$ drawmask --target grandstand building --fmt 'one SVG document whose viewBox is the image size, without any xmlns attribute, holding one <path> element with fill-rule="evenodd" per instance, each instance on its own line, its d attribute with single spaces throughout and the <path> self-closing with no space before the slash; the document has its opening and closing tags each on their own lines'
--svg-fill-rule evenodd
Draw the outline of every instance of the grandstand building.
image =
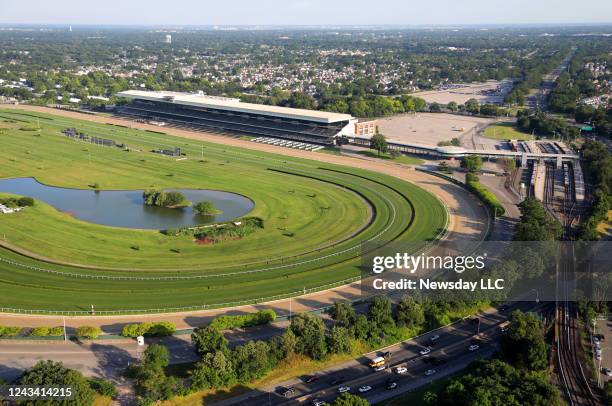
<svg viewBox="0 0 612 406">
<path fill-rule="evenodd" d="M 332 145 L 341 143 L 341 139 L 355 136 L 357 120 L 348 114 L 299 109 L 242 102 L 238 99 L 185 93 L 131 90 L 117 93 L 118 97 L 129 99 L 129 103 L 117 108 L 117 114 L 144 121 L 162 123 L 169 125 L 212 131 L 274 137 L 304 142 Z"/>
</svg>

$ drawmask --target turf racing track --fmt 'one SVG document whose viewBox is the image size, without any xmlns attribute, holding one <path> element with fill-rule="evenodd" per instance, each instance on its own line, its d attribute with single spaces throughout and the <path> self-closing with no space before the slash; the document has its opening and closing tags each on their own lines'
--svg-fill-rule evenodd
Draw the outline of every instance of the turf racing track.
<svg viewBox="0 0 612 406">
<path fill-rule="evenodd" d="M 347 284 L 358 279 L 358 268 L 362 244 L 368 241 L 429 241 L 443 234 L 448 219 L 444 205 L 430 193 L 396 177 L 354 167 L 372 164 L 355 162 L 353 167 L 342 166 L 207 143 L 207 153 L 221 160 L 227 160 L 267 171 L 290 186 L 304 180 L 338 189 L 357 198 L 368 207 L 369 214 L 366 222 L 341 238 L 335 238 L 315 248 L 309 247 L 279 256 L 260 256 L 257 249 L 251 250 L 236 264 L 231 254 L 220 255 L 217 260 L 198 267 L 184 267 L 178 259 L 175 267 L 155 267 L 143 262 L 143 266 L 125 266 L 123 261 L 113 266 L 88 263 L 86 254 L 57 259 L 49 258 L 35 249 L 25 249 L 8 238 L 1 241 L 7 249 L 0 250 L 0 305 L 6 313 L 47 313 L 88 314 L 93 303 L 97 314 L 186 311 L 228 307 L 274 300 Z M 75 118 L 3 110 L 0 115 L 27 121 L 41 120 L 46 130 L 55 132 L 68 126 L 93 129 L 93 123 L 75 122 Z M 146 147 L 177 144 L 167 135 L 139 132 L 136 142 L 130 133 L 137 130 L 115 130 L 115 136 Z M 230 144 L 238 142 L 250 147 L 248 142 L 211 135 L 189 133 L 194 137 L 203 136 L 208 140 Z M 198 156 L 202 143 L 191 140 L 181 145 L 189 156 Z M 49 138 L 50 142 L 70 143 L 56 134 Z M 111 120 L 106 118 L 76 115 L 82 119 Z M 320 154 L 309 153 L 309 157 L 342 158 Z M 21 175 L 2 171 L 1 177 Z M 337 218 L 338 222 L 351 222 L 352 218 Z M 167 129 L 168 133 L 178 132 L 185 130 Z M 451 229 L 458 219 L 451 219 Z"/>
</svg>

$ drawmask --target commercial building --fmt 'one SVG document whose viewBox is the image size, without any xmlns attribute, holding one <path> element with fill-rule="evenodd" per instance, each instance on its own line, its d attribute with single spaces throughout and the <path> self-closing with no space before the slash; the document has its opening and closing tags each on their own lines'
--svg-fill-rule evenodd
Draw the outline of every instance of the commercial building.
<svg viewBox="0 0 612 406">
<path fill-rule="evenodd" d="M 130 90 L 117 93 L 118 97 L 129 99 L 129 103 L 117 108 L 116 114 L 140 120 L 209 131 L 265 136 L 326 145 L 338 144 L 343 137 L 351 137 L 355 135 L 357 120 L 348 114 L 301 109 L 240 102 L 240 99 L 174 92 L 161 92 Z"/>
</svg>

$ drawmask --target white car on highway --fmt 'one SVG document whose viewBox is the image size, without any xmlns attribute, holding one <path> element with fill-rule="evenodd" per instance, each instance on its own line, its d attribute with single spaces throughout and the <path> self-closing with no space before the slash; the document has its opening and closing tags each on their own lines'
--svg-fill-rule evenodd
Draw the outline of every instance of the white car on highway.
<svg viewBox="0 0 612 406">
<path fill-rule="evenodd" d="M 340 387 L 339 387 L 337 391 L 339 392 L 337 393 L 341 393 L 350 392 L 351 388 L 348 386 L 342 386 Z"/>
<path fill-rule="evenodd" d="M 399 374 L 403 374 L 407 372 L 408 371 L 406 367 L 401 366 L 396 368 L 396 373 Z"/>
<path fill-rule="evenodd" d="M 359 392 L 362 393 L 370 391 L 372 388 L 372 387 L 368 385 L 363 385 L 365 386 L 360 386 L 358 389 Z"/>
<path fill-rule="evenodd" d="M 433 375 L 438 371 L 434 370 L 431 369 L 424 372 L 425 376 L 429 376 Z"/>
<path fill-rule="evenodd" d="M 475 345 L 470 345 L 468 349 L 472 352 L 478 350 L 480 348 L 479 345 L 473 344 Z"/>
<path fill-rule="evenodd" d="M 421 354 L 419 355 L 426 355 L 430 353 L 431 351 L 432 350 L 428 347 L 424 347 L 419 353 Z"/>
</svg>

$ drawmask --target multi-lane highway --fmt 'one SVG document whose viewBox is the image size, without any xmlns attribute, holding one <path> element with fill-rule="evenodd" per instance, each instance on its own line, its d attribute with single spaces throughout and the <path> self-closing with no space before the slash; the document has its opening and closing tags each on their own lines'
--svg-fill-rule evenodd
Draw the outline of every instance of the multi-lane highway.
<svg viewBox="0 0 612 406">
<path fill-rule="evenodd" d="M 400 343 L 367 355 L 359 359 L 342 364 L 316 374 L 316 381 L 308 383 L 309 376 L 300 377 L 277 385 L 250 392 L 218 403 L 223 406 L 236 405 L 244 406 L 313 404 L 315 400 L 330 402 L 339 395 L 338 391 L 339 387 L 351 387 L 350 392 L 364 397 L 374 403 L 400 395 L 441 377 L 450 375 L 460 370 L 477 358 L 489 356 L 495 351 L 500 337 L 500 325 L 509 319 L 511 311 L 518 308 L 526 311 L 536 309 L 536 304 L 529 302 L 520 302 L 503 311 L 492 309 L 454 324 L 405 342 Z M 390 355 L 388 366 L 385 370 L 376 372 L 368 366 L 369 360 L 388 351 Z M 431 353 L 421 356 L 420 351 L 427 346 L 431 346 Z M 362 393 L 358 391 L 360 386 L 369 386 L 373 389 Z M 439 339 L 432 346 L 429 338 L 433 335 L 438 335 Z M 407 369 L 406 373 L 398 374 L 395 369 L 401 366 Z M 294 391 L 286 398 L 282 393 L 289 387 Z M 397 388 L 387 389 L 388 382 L 397 382 Z M 478 349 L 470 351 L 469 346 L 477 343 Z M 435 370 L 434 374 L 425 376 L 427 370 Z M 480 340 L 474 337 L 480 331 Z"/>
</svg>

